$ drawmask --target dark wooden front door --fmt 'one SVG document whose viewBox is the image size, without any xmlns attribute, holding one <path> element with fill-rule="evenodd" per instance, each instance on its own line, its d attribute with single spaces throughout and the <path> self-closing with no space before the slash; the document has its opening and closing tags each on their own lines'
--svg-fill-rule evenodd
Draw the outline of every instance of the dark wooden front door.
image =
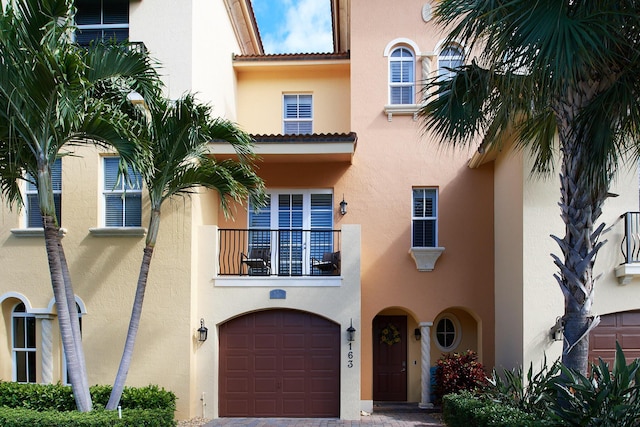
<svg viewBox="0 0 640 427">
<path fill-rule="evenodd" d="M 375 316 L 373 323 L 373 366 L 374 370 L 373 387 L 373 401 L 407 401 L 407 320 L 406 316 Z"/>
<path fill-rule="evenodd" d="M 309 313 L 292 310 L 267 310 L 246 315 L 232 320 L 220 326 L 219 413 L 221 417 L 284 417 L 297 418 L 340 417 L 340 329 L 338 325 L 328 320 Z"/>
</svg>

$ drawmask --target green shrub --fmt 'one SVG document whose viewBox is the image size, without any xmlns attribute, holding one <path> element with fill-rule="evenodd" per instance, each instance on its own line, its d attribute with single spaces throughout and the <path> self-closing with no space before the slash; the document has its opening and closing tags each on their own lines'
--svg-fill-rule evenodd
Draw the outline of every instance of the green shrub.
<svg viewBox="0 0 640 427">
<path fill-rule="evenodd" d="M 518 409 L 471 393 L 467 391 L 464 391 L 459 393 L 446 395 L 443 399 L 443 416 L 448 427 L 466 427 L 470 426 L 481 427 L 503 427 L 512 426 L 535 427 L 552 426 L 553 424 L 549 421 L 538 419 L 533 414 L 529 414 Z"/>
<path fill-rule="evenodd" d="M 613 368 L 610 372 L 608 364 L 600 359 L 599 363 L 591 366 L 591 377 L 586 377 L 580 373 L 561 366 L 561 374 L 554 382 L 554 392 L 556 396 L 551 405 L 551 409 L 554 417 L 569 426 L 595 426 L 636 427 L 640 425 L 640 360 L 636 359 L 627 365 L 624 354 L 618 343 L 616 343 L 616 355 Z"/>
<path fill-rule="evenodd" d="M 596 364 L 592 364 L 589 377 L 570 369 L 558 362 L 547 369 L 546 364 L 540 372 L 533 376 L 531 367 L 527 376 L 527 382 L 523 380 L 521 369 L 516 371 L 505 371 L 503 376 L 493 375 L 489 386 L 483 392 L 483 399 L 492 400 L 515 408 L 541 419 L 549 419 L 546 425 L 554 421 L 556 425 L 571 426 L 608 427 L 640 427 L 640 360 L 636 359 L 628 365 L 621 347 L 616 343 L 616 355 L 612 371 L 607 363 L 601 360 Z"/>
<path fill-rule="evenodd" d="M 436 379 L 436 401 L 440 401 L 442 397 L 450 393 L 454 393 L 465 390 L 473 390 L 480 389 L 486 386 L 487 382 L 486 374 L 483 369 L 482 364 L 477 361 L 477 356 L 475 352 L 469 350 L 463 353 L 456 353 L 443 355 L 437 362 Z"/>
<path fill-rule="evenodd" d="M 0 381 L 0 426 L 75 426 L 132 426 L 157 427 L 174 426 L 174 415 L 176 407 L 176 399 L 175 394 L 153 385 L 139 388 L 125 387 L 120 402 L 122 410 L 122 419 L 118 419 L 118 411 L 104 411 L 111 392 L 111 386 L 92 386 L 90 389 L 95 410 L 88 413 L 77 413 L 71 387 L 62 385 L 24 384 Z"/>
<path fill-rule="evenodd" d="M 541 370 L 534 374 L 532 363 L 530 366 L 525 380 L 522 368 L 511 370 L 504 370 L 500 376 L 494 368 L 491 377 L 488 381 L 488 387 L 482 391 L 492 399 L 542 418 L 548 416 L 548 412 L 551 401 L 557 398 L 553 388 L 560 371 L 560 361 L 555 362 L 549 368 L 545 357 Z"/>
<path fill-rule="evenodd" d="M 73 411 L 76 407 L 71 387 L 58 384 L 25 384 L 0 381 L 0 406 L 6 406 L 12 408 L 24 408 L 42 411 L 46 410 Z M 137 388 L 125 386 L 120 402 L 121 408 L 132 409 L 159 409 L 175 411 L 176 403 L 175 394 L 155 385 Z M 112 387 L 103 385 L 97 385 L 90 388 L 93 402 L 98 407 L 104 407 L 108 402 Z"/>
<path fill-rule="evenodd" d="M 123 410 L 121 420 L 116 411 L 94 410 L 88 413 L 82 413 L 75 411 L 37 411 L 21 408 L 12 408 L 0 407 L 0 425 L 4 427 L 93 427 L 116 426 L 155 427 L 173 427 L 177 424 L 173 419 L 173 414 L 163 410 Z"/>
</svg>

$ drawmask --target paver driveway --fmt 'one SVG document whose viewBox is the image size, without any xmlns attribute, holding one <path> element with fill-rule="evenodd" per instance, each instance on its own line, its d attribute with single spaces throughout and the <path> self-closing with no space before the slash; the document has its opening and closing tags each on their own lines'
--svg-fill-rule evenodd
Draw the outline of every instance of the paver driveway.
<svg viewBox="0 0 640 427">
<path fill-rule="evenodd" d="M 364 416 L 358 421 L 349 421 L 333 419 L 292 419 L 270 418 L 224 418 L 216 419 L 208 423 L 203 427 L 353 427 L 357 426 L 368 427 L 442 427 L 445 425 L 428 413 L 403 413 L 387 413 L 373 414 L 369 416 Z"/>
</svg>

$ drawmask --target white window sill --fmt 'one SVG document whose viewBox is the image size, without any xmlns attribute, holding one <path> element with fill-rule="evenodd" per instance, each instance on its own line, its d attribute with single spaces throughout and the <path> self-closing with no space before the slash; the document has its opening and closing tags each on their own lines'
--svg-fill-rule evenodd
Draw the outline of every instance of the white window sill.
<svg viewBox="0 0 640 427">
<path fill-rule="evenodd" d="M 393 115 L 412 115 L 414 121 L 416 121 L 418 112 L 422 106 L 421 104 L 389 104 L 384 106 L 384 111 L 388 118 L 388 121 L 391 122 Z"/>
<path fill-rule="evenodd" d="M 125 237 L 137 237 L 144 236 L 147 230 L 143 227 L 102 227 L 98 228 L 90 228 L 89 231 L 93 236 L 98 237 L 116 237 L 120 236 Z"/>
<path fill-rule="evenodd" d="M 628 264 L 622 264 L 615 268 L 615 273 L 618 280 L 619 284 L 623 285 L 627 285 L 634 279 L 640 277 L 640 263 L 630 263 Z"/>
<path fill-rule="evenodd" d="M 426 272 L 433 271 L 436 263 L 438 259 L 442 253 L 445 249 L 444 247 L 411 247 L 409 252 L 416 264 L 417 270 Z"/>
<path fill-rule="evenodd" d="M 41 227 L 37 228 L 35 227 L 33 228 L 15 228 L 10 230 L 13 235 L 17 237 L 44 237 L 44 229 Z M 58 233 L 60 237 L 64 237 L 68 230 L 64 228 L 60 228 Z"/>
</svg>

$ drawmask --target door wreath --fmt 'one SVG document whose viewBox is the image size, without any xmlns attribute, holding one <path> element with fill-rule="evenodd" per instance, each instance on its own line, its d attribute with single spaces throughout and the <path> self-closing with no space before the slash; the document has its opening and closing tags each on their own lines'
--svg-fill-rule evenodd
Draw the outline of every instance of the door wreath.
<svg viewBox="0 0 640 427">
<path fill-rule="evenodd" d="M 389 323 L 386 327 L 382 329 L 380 337 L 380 343 L 385 343 L 390 346 L 401 342 L 401 338 L 400 333 L 397 328 L 393 324 Z"/>
</svg>

